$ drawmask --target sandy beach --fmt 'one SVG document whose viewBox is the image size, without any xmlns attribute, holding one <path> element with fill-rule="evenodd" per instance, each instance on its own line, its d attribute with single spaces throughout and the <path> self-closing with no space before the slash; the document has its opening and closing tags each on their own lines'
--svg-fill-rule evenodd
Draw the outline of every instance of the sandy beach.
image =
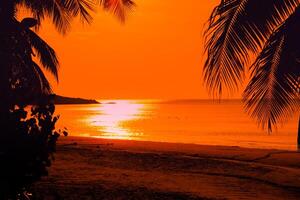
<svg viewBox="0 0 300 200">
<path fill-rule="evenodd" d="M 72 137 L 60 138 L 55 161 L 49 171 L 49 176 L 44 178 L 33 187 L 38 199 L 177 199 L 292 199 L 300 199 L 300 153 L 291 151 L 239 148 L 241 147 L 208 146 L 188 144 L 181 144 L 150 142 L 100 139 Z"/>
</svg>

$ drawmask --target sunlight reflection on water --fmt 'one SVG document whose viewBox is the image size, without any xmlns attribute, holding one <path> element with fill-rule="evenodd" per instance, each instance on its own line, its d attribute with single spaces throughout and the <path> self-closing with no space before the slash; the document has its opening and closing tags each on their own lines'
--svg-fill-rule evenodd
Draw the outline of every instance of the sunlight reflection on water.
<svg viewBox="0 0 300 200">
<path fill-rule="evenodd" d="M 101 100 L 101 104 L 83 105 L 58 105 L 56 113 L 60 114 L 61 118 L 58 122 L 58 127 L 67 127 L 71 136 L 81 136 L 114 139 L 137 140 L 167 142 L 191 143 L 202 144 L 251 147 L 262 148 L 296 149 L 298 116 L 295 116 L 282 126 L 279 124 L 278 130 L 269 135 L 266 131 L 259 129 L 254 119 L 251 119 L 243 110 L 243 105 L 241 101 L 226 101 L 219 103 L 208 100 L 186 101 L 138 100 L 115 100 L 107 101 Z"/>
<path fill-rule="evenodd" d="M 99 136 L 93 136 L 96 137 L 112 139 L 133 139 L 143 135 L 143 133 L 136 132 L 133 130 L 125 127 L 123 124 L 129 121 L 134 120 L 139 118 L 142 114 L 146 105 L 144 104 L 137 104 L 136 102 L 128 100 L 116 100 L 112 102 L 110 101 L 102 101 L 102 104 L 96 107 L 91 108 L 95 112 L 94 115 L 87 119 L 86 118 L 86 123 L 92 126 L 97 127 L 97 130 L 102 134 Z"/>
</svg>

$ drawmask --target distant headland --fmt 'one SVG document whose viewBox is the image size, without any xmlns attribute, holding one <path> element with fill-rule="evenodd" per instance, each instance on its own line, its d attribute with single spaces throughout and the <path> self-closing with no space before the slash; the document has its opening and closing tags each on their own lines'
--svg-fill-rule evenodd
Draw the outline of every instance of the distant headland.
<svg viewBox="0 0 300 200">
<path fill-rule="evenodd" d="M 66 97 L 58 95 L 53 95 L 54 103 L 59 105 L 60 104 L 99 104 L 101 103 L 93 99 L 76 98 L 70 97 Z"/>
</svg>

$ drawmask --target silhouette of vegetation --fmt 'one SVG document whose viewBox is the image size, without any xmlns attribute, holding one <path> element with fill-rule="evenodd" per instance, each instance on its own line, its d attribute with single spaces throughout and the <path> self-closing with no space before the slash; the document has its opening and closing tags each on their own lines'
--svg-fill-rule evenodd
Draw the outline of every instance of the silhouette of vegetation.
<svg viewBox="0 0 300 200">
<path fill-rule="evenodd" d="M 97 5 L 101 6 L 105 9 L 112 12 L 118 16 L 121 21 L 124 21 L 126 17 L 126 10 L 130 9 L 135 4 L 130 0 L 51 0 L 47 1 L 35 0 L 4 0 L 0 2 L 0 23 L 1 27 L 0 34 L 0 40 L 1 44 L 0 53 L 0 97 L 1 101 L 0 109 L 1 113 L 7 112 L 10 107 L 19 102 L 36 100 L 38 96 L 51 93 L 51 88 L 45 76 L 38 63 L 47 70 L 54 75 L 58 81 L 58 60 L 54 50 L 32 30 L 30 28 L 39 28 L 44 18 L 49 16 L 56 28 L 60 33 L 65 34 L 70 28 L 70 23 L 72 19 L 78 16 L 84 22 L 90 23 L 92 19 L 91 13 Z M 25 18 L 20 23 L 16 17 L 18 9 L 25 8 L 32 14 L 33 18 Z M 33 62 L 33 57 L 37 57 L 38 62 Z"/>
<path fill-rule="evenodd" d="M 1 0 L 0 3 L 0 79 L 0 123 L 1 127 L 0 144 L 0 199 L 28 199 L 29 197 L 26 192 L 31 183 L 37 180 L 42 176 L 47 175 L 47 167 L 50 166 L 58 137 L 62 134 L 67 135 L 66 131 L 55 130 L 55 124 L 59 118 L 54 115 L 55 106 L 47 98 L 52 92 L 51 87 L 41 67 L 49 71 L 58 81 L 58 71 L 59 63 L 55 51 L 41 38 L 31 28 L 38 30 L 43 21 L 46 17 L 50 18 L 58 31 L 62 34 L 66 34 L 70 27 L 70 23 L 72 19 L 78 17 L 85 23 L 90 23 L 92 20 L 91 12 L 95 10 L 97 5 L 113 13 L 123 22 L 126 18 L 126 11 L 135 5 L 131 0 L 50 0 L 46 1 L 38 0 Z M 16 16 L 19 9 L 22 8 L 28 10 L 32 16 L 19 21 Z M 30 104 L 34 104 L 30 112 L 26 106 Z"/>
<path fill-rule="evenodd" d="M 214 96 L 221 96 L 224 90 L 231 92 L 237 91 L 242 82 L 245 80 L 245 73 L 253 57 L 257 57 L 250 67 L 251 75 L 249 83 L 244 92 L 243 96 L 246 110 L 252 117 L 256 118 L 259 124 L 263 128 L 267 128 L 271 132 L 278 122 L 282 122 L 295 113 L 299 112 L 300 80 L 300 40 L 298 39 L 300 32 L 300 0 L 286 0 L 282 1 L 272 0 L 266 0 L 262 1 L 254 0 L 222 0 L 218 6 L 214 9 L 208 23 L 208 27 L 205 33 L 206 41 L 206 51 L 208 55 L 204 69 L 204 77 L 206 84 Z"/>
<path fill-rule="evenodd" d="M 33 106 L 30 112 L 23 107 L 17 107 L 10 111 L 9 118 L 7 122 L 6 130 L 1 135 L 0 157 L 1 161 L 0 170 L 0 199 L 16 199 L 28 196 L 29 198 L 28 188 L 33 182 L 48 174 L 47 169 L 51 164 L 55 150 L 57 138 L 62 134 L 66 136 L 68 131 L 64 130 L 55 130 L 55 124 L 60 117 L 54 115 L 55 108 L 53 104 L 39 104 L 39 106 Z"/>
</svg>

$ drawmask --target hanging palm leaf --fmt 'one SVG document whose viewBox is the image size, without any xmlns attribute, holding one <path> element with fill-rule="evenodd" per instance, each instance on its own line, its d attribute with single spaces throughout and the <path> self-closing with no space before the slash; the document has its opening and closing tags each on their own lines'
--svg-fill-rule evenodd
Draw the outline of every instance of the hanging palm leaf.
<svg viewBox="0 0 300 200">
<path fill-rule="evenodd" d="M 124 22 L 126 18 L 126 14 L 128 10 L 132 9 L 135 5 L 134 1 L 130 0 L 98 0 L 101 6 L 103 6 L 104 9 L 109 11 L 116 15 L 121 21 L 122 22 Z"/>
<path fill-rule="evenodd" d="M 271 131 L 274 126 L 280 121 L 285 120 L 295 112 L 299 111 L 300 75 L 300 43 L 298 39 L 300 32 L 300 0 L 265 0 L 261 2 L 257 0 L 222 0 L 220 4 L 215 8 L 209 20 L 207 30 L 205 34 L 207 40 L 206 45 L 206 51 L 208 55 L 204 68 L 204 78 L 207 86 L 214 95 L 221 96 L 224 88 L 231 92 L 237 90 L 244 79 L 244 74 L 252 55 L 257 56 L 256 60 L 250 69 L 252 71 L 250 81 L 244 93 L 245 108 L 250 115 L 258 120 L 259 125 Z"/>
<path fill-rule="evenodd" d="M 300 32 L 300 8 L 298 8 L 295 13 L 288 18 L 273 34 L 268 40 L 265 46 L 255 62 L 252 66 L 252 77 L 249 84 L 245 90 L 244 97 L 246 104 L 246 110 L 254 117 L 258 119 L 259 124 L 263 126 L 267 125 L 269 130 L 272 131 L 272 127 L 281 119 L 282 120 L 291 116 L 294 112 L 299 110 L 299 102 L 298 102 L 300 95 L 299 91 L 300 85 L 299 79 L 300 75 L 300 42 L 298 39 Z"/>
<path fill-rule="evenodd" d="M 224 0 L 214 10 L 210 18 L 207 31 L 204 33 L 207 40 L 206 45 L 206 49 L 208 56 L 204 68 L 204 79 L 211 92 L 215 95 L 221 95 L 224 89 L 226 89 L 231 92 L 236 90 L 241 82 L 244 78 L 245 67 L 248 63 L 249 59 L 249 52 L 257 53 L 261 48 L 266 40 L 270 35 L 275 27 L 282 23 L 294 10 L 297 5 L 299 5 L 299 0 L 282 0 L 278 1 L 270 0 L 265 0 L 261 4 L 259 0 Z"/>
</svg>

